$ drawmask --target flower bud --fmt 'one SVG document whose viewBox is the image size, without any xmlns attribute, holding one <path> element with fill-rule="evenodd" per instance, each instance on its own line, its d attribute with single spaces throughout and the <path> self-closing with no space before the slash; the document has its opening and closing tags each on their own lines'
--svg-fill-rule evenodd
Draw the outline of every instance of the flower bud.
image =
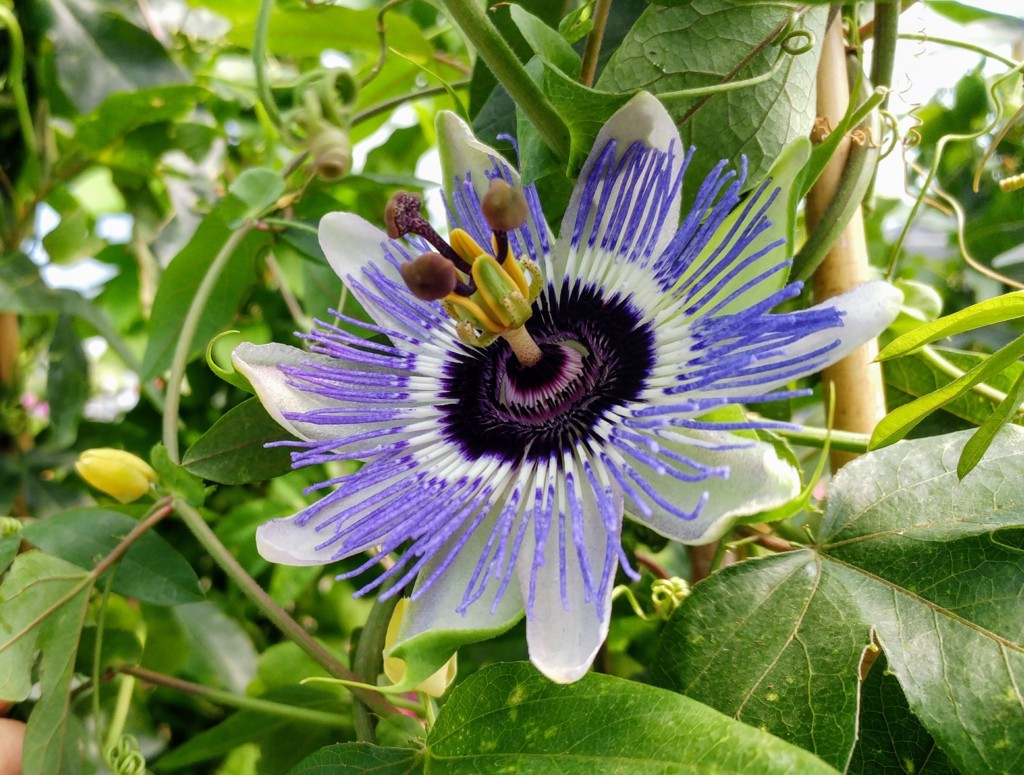
<svg viewBox="0 0 1024 775">
<path fill-rule="evenodd" d="M 481 210 L 489 226 L 495 231 L 506 232 L 520 227 L 526 223 L 529 213 L 529 209 L 525 196 L 520 188 L 515 188 L 502 179 L 496 178 L 490 181 L 489 189 L 484 195 L 481 204 Z"/>
<path fill-rule="evenodd" d="M 330 127 L 323 129 L 312 137 L 308 146 L 314 171 L 321 179 L 329 181 L 337 180 L 349 170 L 352 158 L 351 145 L 347 134 L 336 128 Z"/>
<path fill-rule="evenodd" d="M 409 262 L 399 265 L 400 274 L 414 296 L 425 301 L 435 301 L 443 298 L 452 292 L 456 286 L 457 276 L 455 268 L 451 262 L 439 253 L 427 252 Z"/>
<path fill-rule="evenodd" d="M 135 501 L 149 491 L 150 485 L 158 480 L 156 472 L 144 461 L 138 457 L 122 450 L 107 448 L 99 448 L 83 451 L 75 465 L 76 471 L 90 485 L 124 503 Z"/>
<path fill-rule="evenodd" d="M 415 691 L 422 692 L 433 697 L 441 697 L 454 680 L 457 674 L 457 655 L 453 654 L 447 662 L 426 680 L 414 687 Z M 386 633 L 384 652 L 386 655 L 397 638 L 409 603 L 409 598 L 401 598 L 397 603 Z M 383 669 L 386 676 L 393 684 L 400 684 L 406 672 L 406 664 L 404 660 L 396 657 L 384 657 Z"/>
</svg>

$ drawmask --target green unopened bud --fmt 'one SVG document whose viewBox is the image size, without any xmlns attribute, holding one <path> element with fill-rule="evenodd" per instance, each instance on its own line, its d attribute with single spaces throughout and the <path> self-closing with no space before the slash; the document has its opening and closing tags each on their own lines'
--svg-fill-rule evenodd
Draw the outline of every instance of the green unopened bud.
<svg viewBox="0 0 1024 775">
<path fill-rule="evenodd" d="M 490 181 L 490 185 L 481 202 L 481 210 L 491 230 L 503 232 L 511 231 L 522 226 L 526 223 L 529 213 L 529 208 L 523 191 L 510 185 L 504 180 L 496 178 Z"/>
<path fill-rule="evenodd" d="M 9 516 L 0 516 L 0 539 L 8 537 L 17 534 L 22 528 L 22 521 L 16 518 Z"/>
<path fill-rule="evenodd" d="M 156 472 L 144 461 L 138 457 L 122 450 L 107 448 L 99 448 L 83 451 L 75 465 L 76 471 L 86 482 L 122 503 L 130 503 L 148 493 L 151 485 L 159 479 Z"/>
<path fill-rule="evenodd" d="M 327 127 L 319 131 L 310 139 L 308 147 L 315 173 L 322 179 L 329 181 L 337 180 L 349 170 L 352 161 L 351 144 L 346 133 L 336 128 Z"/>
<path fill-rule="evenodd" d="M 426 252 L 410 262 L 399 265 L 400 274 L 414 296 L 425 301 L 433 301 L 441 299 L 451 293 L 456 287 L 457 277 L 454 265 L 442 255 L 434 252 Z"/>
<path fill-rule="evenodd" d="M 427 694 L 433 697 L 441 697 L 454 680 L 457 674 L 457 655 L 453 654 L 447 662 L 432 675 L 414 687 L 413 690 Z M 401 598 L 397 604 L 386 632 L 384 654 L 388 653 L 398 636 L 409 602 L 409 598 Z M 400 684 L 405 675 L 406 669 L 405 660 L 395 657 L 384 657 L 383 669 L 386 676 L 393 684 Z"/>
</svg>

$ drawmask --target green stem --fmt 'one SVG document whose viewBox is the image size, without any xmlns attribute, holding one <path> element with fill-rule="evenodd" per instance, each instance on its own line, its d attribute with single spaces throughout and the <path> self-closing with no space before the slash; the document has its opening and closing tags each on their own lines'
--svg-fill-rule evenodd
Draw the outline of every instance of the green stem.
<svg viewBox="0 0 1024 775">
<path fill-rule="evenodd" d="M 955 380 L 963 377 L 966 372 L 945 358 L 931 346 L 925 345 L 917 352 L 923 359 L 937 370 Z M 1001 404 L 1007 398 L 1007 394 L 983 382 L 972 386 L 970 390 L 997 404 Z"/>
<path fill-rule="evenodd" d="M 875 45 L 873 50 L 871 66 L 871 80 L 874 87 L 883 87 L 888 90 L 892 84 L 892 78 L 895 62 L 895 56 L 898 39 L 898 31 L 899 17 L 902 9 L 898 3 L 876 1 L 874 5 L 874 23 Z M 887 102 L 888 96 L 882 104 L 883 110 Z"/>
<path fill-rule="evenodd" d="M 301 221 L 297 221 L 271 217 L 261 218 L 261 223 L 269 226 L 273 226 L 304 231 L 313 235 L 318 236 L 319 232 L 316 227 Z"/>
<path fill-rule="evenodd" d="M 582 61 L 581 74 L 579 80 L 582 84 L 589 87 L 593 85 L 598 60 L 611 6 L 611 0 L 596 0 L 593 12 L 593 26 L 587 37 Z"/>
<path fill-rule="evenodd" d="M 124 675 L 121 679 L 103 748 L 101 750 L 106 751 L 113 747 L 121 737 L 125 727 L 130 709 L 136 683 L 135 677 Z"/>
<path fill-rule="evenodd" d="M 260 0 L 258 12 L 252 53 L 255 71 L 258 95 L 268 117 L 275 126 L 281 126 L 280 115 L 273 97 L 267 72 L 267 42 L 271 13 L 273 8 L 274 0 Z"/>
<path fill-rule="evenodd" d="M 796 430 L 782 429 L 775 431 L 778 435 L 782 436 L 794 444 L 814 448 L 824 448 L 827 438 L 831 448 L 843 451 L 858 453 L 865 453 L 868 449 L 869 435 L 859 433 L 837 430 L 828 431 L 828 429 L 804 426 Z"/>
<path fill-rule="evenodd" d="M 470 80 L 466 79 L 450 84 L 430 87 L 408 94 L 388 100 L 355 114 L 351 121 L 351 125 L 355 126 L 362 122 L 391 111 L 391 110 L 412 100 L 447 93 L 449 89 L 457 89 L 468 88 Z"/>
<path fill-rule="evenodd" d="M 352 721 L 344 715 L 246 696 L 206 686 L 156 672 L 140 667 L 123 666 L 118 669 L 120 673 L 146 682 L 233 708 L 284 717 L 328 727 L 347 727 Z"/>
<path fill-rule="evenodd" d="M 567 126 L 536 83 L 531 79 L 511 48 L 487 17 L 476 0 L 445 0 L 444 4 L 450 17 L 462 31 L 484 62 L 509 94 L 514 102 L 536 128 L 544 141 L 561 160 L 568 160 L 570 148 L 570 134 Z"/>
<path fill-rule="evenodd" d="M 183 379 L 192 345 L 201 317 L 217 281 L 235 251 L 254 228 L 254 222 L 247 222 L 228 238 L 211 263 L 191 303 L 182 325 L 182 329 L 174 350 L 168 379 L 162 426 L 164 444 L 173 463 L 179 463 L 178 430 L 180 399 Z"/>
<path fill-rule="evenodd" d="M 690 88 L 676 91 L 659 93 L 658 97 L 661 102 L 676 100 L 687 100 L 698 97 L 704 97 L 744 89 L 770 80 L 780 71 L 783 65 L 795 55 L 780 51 L 779 55 L 768 70 L 756 76 L 740 80 L 734 80 L 707 86 Z"/>
<path fill-rule="evenodd" d="M 353 661 L 354 672 L 365 682 L 372 685 L 381 671 L 386 635 L 399 595 L 394 595 L 386 600 L 376 599 L 363 627 Z M 354 707 L 354 719 L 357 738 L 360 742 L 376 743 L 374 727 L 367 708 L 362 702 L 357 702 Z"/>
<path fill-rule="evenodd" d="M 34 156 L 37 151 L 36 138 L 24 85 L 24 68 L 25 62 L 24 41 L 20 25 L 12 10 L 0 3 L 0 26 L 7 29 L 9 37 L 9 65 L 7 75 L 7 80 L 14 102 L 20 129 L 28 154 Z"/>
<path fill-rule="evenodd" d="M 92 707 L 94 719 L 96 743 L 101 751 L 105 749 L 101 732 L 100 717 L 100 676 L 101 672 L 103 639 L 105 630 L 105 615 L 112 584 L 116 571 L 109 575 L 104 586 L 100 603 L 97 619 L 92 668 Z"/>
<path fill-rule="evenodd" d="M 245 595 L 279 630 L 333 677 L 357 682 L 362 679 L 344 666 L 270 597 L 247 572 L 216 536 L 196 509 L 183 501 L 175 499 L 174 506 L 176 511 L 199 542 L 215 562 L 241 590 Z M 374 692 L 351 688 L 352 694 L 379 714 L 393 713 L 397 710 L 380 695 Z"/>
<path fill-rule="evenodd" d="M 1001 55 L 996 52 L 979 45 L 960 40 L 915 33 L 902 33 L 898 35 L 898 39 L 921 41 L 927 43 L 934 43 L 963 49 L 974 52 L 995 60 L 1011 68 L 1015 68 L 1022 63 Z"/>
</svg>

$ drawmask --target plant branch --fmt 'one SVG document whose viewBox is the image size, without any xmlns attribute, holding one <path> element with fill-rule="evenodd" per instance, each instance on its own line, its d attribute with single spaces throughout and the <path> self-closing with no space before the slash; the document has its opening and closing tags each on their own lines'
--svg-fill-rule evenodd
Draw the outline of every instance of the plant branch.
<svg viewBox="0 0 1024 775">
<path fill-rule="evenodd" d="M 176 464 L 180 462 L 178 442 L 178 426 L 181 389 L 185 370 L 199 321 L 218 279 L 235 251 L 254 229 L 256 225 L 251 220 L 232 233 L 211 262 L 184 319 L 181 332 L 175 347 L 168 378 L 162 424 L 163 442 L 170 458 Z"/>
<path fill-rule="evenodd" d="M 475 0 L 445 0 L 444 4 L 450 16 L 476 50 L 481 58 L 537 130 L 544 141 L 561 160 L 568 160 L 570 148 L 570 136 L 568 128 L 536 83 L 531 79 L 509 45 L 502 37 Z"/>
<path fill-rule="evenodd" d="M 596 0 L 593 13 L 593 26 L 587 37 L 582 60 L 581 74 L 579 80 L 584 85 L 590 88 L 593 84 L 598 60 L 611 6 L 611 0 Z"/>
<path fill-rule="evenodd" d="M 361 678 L 345 667 L 270 597 L 249 574 L 216 536 L 196 509 L 183 501 L 175 500 L 174 505 L 177 512 L 195 537 L 220 568 L 234 581 L 249 600 L 284 634 L 333 677 L 358 682 Z M 378 693 L 350 687 L 353 694 L 377 713 L 388 714 L 398 711 Z"/>
<path fill-rule="evenodd" d="M 260 0 L 257 18 L 252 52 L 256 78 L 258 95 L 267 115 L 275 126 L 280 126 L 280 115 L 274 100 L 267 71 L 267 42 L 271 13 L 273 8 L 274 0 Z"/>
<path fill-rule="evenodd" d="M 181 693 L 203 698 L 219 704 L 238 709 L 279 716 L 319 725 L 334 727 L 346 727 L 351 723 L 351 719 L 344 715 L 246 696 L 210 687 L 152 671 L 142 667 L 120 666 L 117 671 L 126 676 L 130 676 L 150 684 L 167 688 Z"/>
</svg>

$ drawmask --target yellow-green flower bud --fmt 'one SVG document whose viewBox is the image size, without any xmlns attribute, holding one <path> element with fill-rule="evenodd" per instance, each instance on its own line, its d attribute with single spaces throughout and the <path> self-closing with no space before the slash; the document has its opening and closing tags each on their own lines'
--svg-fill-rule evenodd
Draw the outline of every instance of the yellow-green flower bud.
<svg viewBox="0 0 1024 775">
<path fill-rule="evenodd" d="M 76 471 L 90 485 L 124 503 L 133 502 L 147 493 L 158 478 L 157 474 L 145 461 L 134 455 L 125 451 L 111 448 L 98 448 L 84 451 L 75 464 Z"/>
<path fill-rule="evenodd" d="M 457 674 L 457 655 L 453 654 L 451 658 L 432 675 L 413 688 L 413 690 L 427 694 L 433 697 L 441 697 L 454 680 Z M 409 598 L 401 598 L 397 603 L 386 633 L 384 653 L 386 655 L 397 638 L 409 602 Z M 406 665 L 405 660 L 395 657 L 384 657 L 383 669 L 386 676 L 393 684 L 400 684 L 406 672 Z"/>
</svg>

